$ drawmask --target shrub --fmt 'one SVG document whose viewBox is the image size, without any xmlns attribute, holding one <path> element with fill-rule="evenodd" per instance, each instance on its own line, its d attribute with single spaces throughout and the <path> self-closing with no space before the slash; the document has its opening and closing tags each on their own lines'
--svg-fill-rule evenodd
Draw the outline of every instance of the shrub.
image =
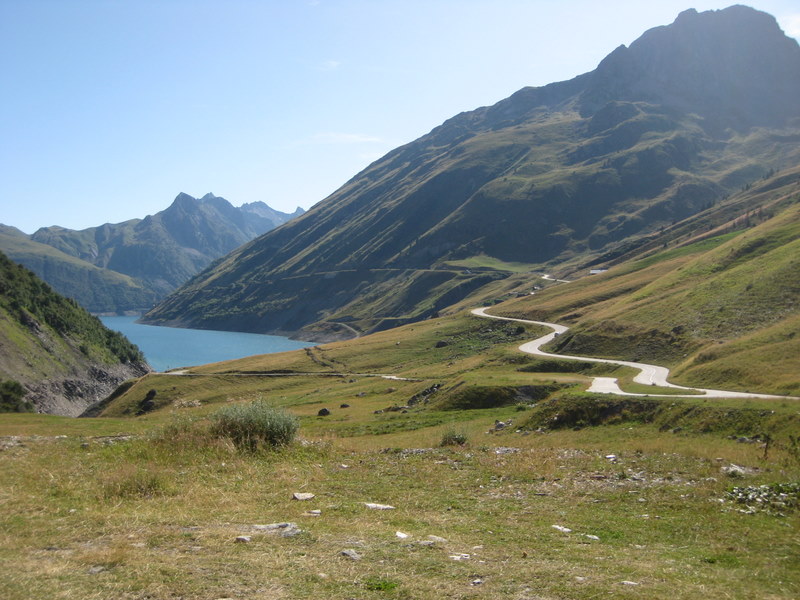
<svg viewBox="0 0 800 600">
<path fill-rule="evenodd" d="M 464 432 L 460 432 L 452 429 L 450 429 L 443 434 L 440 444 L 440 446 L 462 446 L 466 444 L 468 440 L 467 436 Z"/>
<path fill-rule="evenodd" d="M 237 448 L 254 451 L 263 446 L 277 447 L 289 444 L 293 440 L 299 426 L 297 419 L 283 410 L 272 406 L 265 400 L 261 399 L 249 404 L 240 404 L 227 406 L 210 416 L 212 422 L 210 430 L 213 436 L 229 438 Z"/>
<path fill-rule="evenodd" d="M 13 380 L 4 380 L 0 379 L 0 412 L 33 412 L 33 405 L 24 399 L 26 392 L 25 388 L 18 382 Z"/>
</svg>

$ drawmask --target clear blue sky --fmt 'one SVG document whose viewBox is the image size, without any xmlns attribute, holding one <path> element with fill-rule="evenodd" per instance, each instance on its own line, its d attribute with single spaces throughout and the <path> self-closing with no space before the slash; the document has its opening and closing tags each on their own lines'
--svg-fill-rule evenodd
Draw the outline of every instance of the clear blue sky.
<svg viewBox="0 0 800 600">
<path fill-rule="evenodd" d="M 619 44 L 629 44 L 648 28 L 671 23 L 680 11 L 690 7 L 702 10 L 723 8 L 733 2 L 575 0 L 0 0 L 0 221 L 29 233 L 47 224 L 82 228 L 144 216 L 164 209 L 180 191 L 196 196 L 212 192 L 238 204 L 260 200 L 284 212 L 313 206 L 383 153 L 423 135 L 454 114 L 497 102 L 523 87 L 565 80 L 588 71 Z M 800 2 L 757 0 L 749 4 L 774 15 L 787 34 L 800 37 Z"/>
</svg>

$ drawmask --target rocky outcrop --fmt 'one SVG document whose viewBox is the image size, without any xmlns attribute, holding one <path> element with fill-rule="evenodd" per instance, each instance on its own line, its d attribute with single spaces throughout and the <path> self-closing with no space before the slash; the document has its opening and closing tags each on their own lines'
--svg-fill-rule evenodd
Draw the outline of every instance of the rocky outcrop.
<svg viewBox="0 0 800 600">
<path fill-rule="evenodd" d="M 76 417 L 85 413 L 91 406 L 100 402 L 112 393 L 124 381 L 142 376 L 153 370 L 145 363 L 113 365 L 93 365 L 84 373 L 60 379 L 49 379 L 23 386 L 29 391 L 25 398 L 35 405 L 37 412 L 65 416 Z"/>
</svg>

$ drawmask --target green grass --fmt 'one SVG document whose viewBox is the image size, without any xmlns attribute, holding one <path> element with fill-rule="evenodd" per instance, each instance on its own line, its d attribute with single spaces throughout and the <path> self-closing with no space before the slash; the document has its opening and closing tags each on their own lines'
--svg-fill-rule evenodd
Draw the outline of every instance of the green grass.
<svg viewBox="0 0 800 600">
<path fill-rule="evenodd" d="M 469 269 L 489 269 L 499 271 L 506 271 L 512 273 L 523 273 L 530 272 L 538 266 L 534 264 L 518 262 L 508 262 L 483 254 L 466 259 L 445 261 L 444 264 L 450 267 Z"/>
<path fill-rule="evenodd" d="M 316 440 L 267 454 L 242 454 L 225 445 L 196 447 L 154 442 L 147 437 L 107 445 L 91 439 L 85 448 L 75 438 L 29 440 L 0 454 L 6 508 L 0 516 L 0 555 L 6 568 L 0 590 L 6 599 L 70 595 L 105 597 L 195 597 L 350 598 L 526 597 L 534 580 L 539 596 L 585 599 L 611 594 L 615 597 L 704 598 L 712 594 L 792 599 L 800 589 L 791 533 L 800 523 L 798 513 L 743 515 L 734 502 L 720 503 L 730 489 L 743 483 L 723 476 L 719 467 L 734 463 L 761 469 L 746 479 L 747 485 L 787 482 L 798 477 L 798 465 L 778 449 L 764 462 L 762 449 L 716 436 L 661 433 L 655 427 L 633 423 L 526 435 L 512 432 L 487 435 L 493 414 L 459 425 L 469 440 L 466 446 L 435 447 L 452 425 L 373 438 Z M 261 533 L 251 525 L 295 521 L 303 532 L 293 538 Z M 316 498 L 305 503 L 291 500 L 293 491 L 310 491 Z M 362 502 L 390 504 L 395 510 L 370 512 Z M 363 558 L 355 562 L 339 555 L 345 548 L 354 548 Z M 237 535 L 251 535 L 251 543 L 233 543 Z M 447 540 L 423 546 L 431 534 Z M 320 517 L 304 516 L 311 508 L 323 511 Z M 627 580 L 640 583 L 633 591 L 620 582 Z M 555 530 L 553 524 L 570 528 L 570 534 Z M 403 448 L 428 448 L 423 452 L 404 452 Z"/>
</svg>

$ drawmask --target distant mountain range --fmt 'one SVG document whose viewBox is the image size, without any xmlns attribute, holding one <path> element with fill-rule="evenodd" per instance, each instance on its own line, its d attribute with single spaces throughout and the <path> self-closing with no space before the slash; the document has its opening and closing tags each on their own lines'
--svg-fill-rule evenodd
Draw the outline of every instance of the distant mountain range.
<svg viewBox="0 0 800 600">
<path fill-rule="evenodd" d="M 200 273 L 146 315 L 147 323 L 260 332 L 293 332 L 310 339 L 347 337 L 429 317 L 466 298 L 486 298 L 488 291 L 531 288 L 522 273 L 553 269 L 570 278 L 619 259 L 635 249 L 662 242 L 659 236 L 677 226 L 712 229 L 730 220 L 729 196 L 772 174 L 800 165 L 800 46 L 781 32 L 773 16 L 746 7 L 735 6 L 719 11 L 681 13 L 673 24 L 649 30 L 628 47 L 620 46 L 593 71 L 564 82 L 522 90 L 494 105 L 457 115 L 424 136 L 385 155 L 301 217 L 242 246 Z M 756 210 L 760 201 L 752 195 L 752 206 L 736 205 L 735 210 Z"/>
<path fill-rule="evenodd" d="M 50 284 L 58 292 L 75 299 L 88 310 L 98 313 L 110 313 L 146 310 L 213 261 L 241 245 L 303 213 L 299 207 L 293 215 L 277 211 L 262 202 L 249 203 L 237 208 L 223 198 L 208 194 L 198 199 L 181 192 L 168 208 L 154 215 L 115 224 L 107 224 L 82 230 L 72 230 L 57 226 L 42 228 L 29 236 L 12 227 L 0 226 L 0 249 L 14 260 L 28 267 Z"/>
</svg>

